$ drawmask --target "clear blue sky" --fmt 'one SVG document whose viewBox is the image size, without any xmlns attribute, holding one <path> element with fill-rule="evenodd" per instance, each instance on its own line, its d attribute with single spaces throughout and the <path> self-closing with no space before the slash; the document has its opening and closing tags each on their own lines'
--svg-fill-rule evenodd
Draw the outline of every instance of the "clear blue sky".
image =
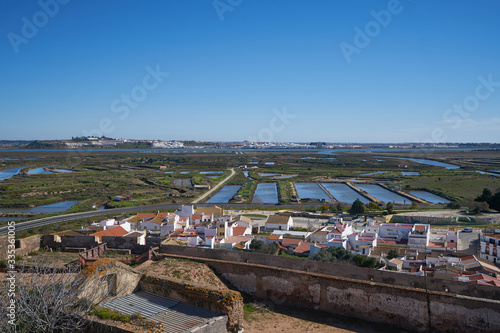
<svg viewBox="0 0 500 333">
<path fill-rule="evenodd" d="M 28 1 L 5 0 L 0 3 L 0 83 L 0 139 L 61 139 L 92 133 L 125 138 L 239 141 L 256 138 L 279 141 L 379 142 L 500 142 L 500 2 L 448 0 L 393 1 L 269 0 L 220 0 L 215 7 L 213 0 L 114 1 L 65 1 L 56 8 L 56 0 Z M 159 67 L 160 74 L 157 81 L 147 74 Z M 283 121 L 275 115 L 285 109 L 290 116 Z M 132 96 L 128 102 L 121 98 L 126 95 Z M 379 13 L 379 24 L 372 12 Z"/>
</svg>

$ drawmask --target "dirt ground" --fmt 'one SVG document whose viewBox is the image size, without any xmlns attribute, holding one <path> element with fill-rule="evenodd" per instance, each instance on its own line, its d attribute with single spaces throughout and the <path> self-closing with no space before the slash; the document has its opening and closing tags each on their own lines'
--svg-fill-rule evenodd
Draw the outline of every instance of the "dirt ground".
<svg viewBox="0 0 500 333">
<path fill-rule="evenodd" d="M 134 268 L 137 270 L 148 275 L 172 277 L 178 279 L 202 285 L 213 288 L 223 289 L 227 289 L 226 285 L 222 282 L 219 279 L 213 271 L 209 267 L 204 264 L 185 259 L 171 258 L 166 258 L 159 261 L 148 261 Z"/>
<path fill-rule="evenodd" d="M 30 261 L 34 261 L 47 262 L 54 266 L 62 268 L 64 265 L 78 260 L 78 253 L 73 252 L 49 251 L 40 250 L 32 253 L 29 255 L 23 258 L 23 260 Z"/>
<path fill-rule="evenodd" d="M 393 329 L 386 326 L 370 323 L 355 319 L 338 316 L 322 312 L 309 310 L 300 310 L 282 307 L 274 307 L 273 311 L 258 309 L 252 310 L 252 306 L 245 305 L 244 330 L 245 333 L 279 333 L 277 332 L 296 333 L 310 332 L 319 333 L 345 333 L 349 332 L 366 333 L 394 333 L 403 331 Z"/>
<path fill-rule="evenodd" d="M 425 211 L 409 212 L 397 214 L 395 215 L 414 216 L 419 216 L 442 217 L 463 217 L 465 216 L 474 218 L 476 216 L 470 215 L 465 215 L 459 211 L 446 210 L 440 211 L 436 211 L 432 210 L 434 211 Z M 500 219 L 500 214 L 498 213 L 486 213 L 479 216 L 477 217 L 486 218 L 492 218 L 490 219 L 496 220 Z"/>
</svg>

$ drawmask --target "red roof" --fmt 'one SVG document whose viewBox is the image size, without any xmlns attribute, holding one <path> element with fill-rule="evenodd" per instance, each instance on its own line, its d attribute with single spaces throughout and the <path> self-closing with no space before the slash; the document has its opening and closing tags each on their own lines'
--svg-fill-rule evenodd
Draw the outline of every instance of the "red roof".
<svg viewBox="0 0 500 333">
<path fill-rule="evenodd" d="M 233 236 L 240 236 L 244 235 L 244 234 L 246 230 L 246 228 L 242 226 L 238 226 L 240 225 L 233 227 Z"/>
<path fill-rule="evenodd" d="M 101 242 L 102 238 L 102 236 L 123 236 L 129 233 L 129 232 L 125 230 L 122 226 L 113 226 L 115 227 L 111 227 L 105 230 L 99 231 L 89 235 L 92 236 L 97 236 Z"/>
<path fill-rule="evenodd" d="M 155 213 L 138 213 L 137 216 L 139 218 L 147 219 L 151 219 L 157 216 L 156 215 Z"/>
<path fill-rule="evenodd" d="M 415 225 L 415 230 L 420 230 L 425 231 L 426 229 L 426 227 L 421 225 L 417 225 L 416 227 Z"/>
<path fill-rule="evenodd" d="M 284 246 L 298 245 L 303 241 L 299 239 L 288 238 L 284 238 L 282 242 L 283 247 Z"/>
<path fill-rule="evenodd" d="M 296 253 L 303 254 L 310 252 L 310 245 L 314 243 L 306 242 L 301 242 L 297 247 L 294 252 Z"/>
<path fill-rule="evenodd" d="M 332 233 L 342 233 L 345 231 L 341 228 L 337 228 L 339 227 L 335 228 L 335 229 L 330 232 Z"/>
</svg>

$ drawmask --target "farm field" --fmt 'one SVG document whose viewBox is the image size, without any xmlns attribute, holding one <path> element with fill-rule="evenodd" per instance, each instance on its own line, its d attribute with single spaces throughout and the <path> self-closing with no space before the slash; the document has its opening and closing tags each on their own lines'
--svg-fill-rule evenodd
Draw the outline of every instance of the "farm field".
<svg viewBox="0 0 500 333">
<path fill-rule="evenodd" d="M 499 170 L 500 152 L 496 150 L 474 151 L 394 151 L 374 152 L 349 151 L 332 154 L 309 150 L 299 151 L 250 151 L 235 155 L 230 151 L 186 151 L 178 152 L 162 150 L 107 151 L 103 149 L 94 151 L 0 151 L 0 172 L 13 169 L 17 171 L 0 181 L 0 215 L 30 218 L 38 214 L 24 209 L 66 202 L 75 202 L 66 211 L 50 212 L 54 214 L 85 211 L 96 209 L 165 203 L 187 203 L 191 202 L 231 174 L 229 169 L 234 168 L 236 173 L 224 186 L 237 185 L 238 192 L 228 202 L 258 203 L 259 199 L 253 199 L 259 183 L 273 183 L 266 188 L 276 188 L 280 204 L 293 202 L 297 194 L 295 183 L 342 183 L 349 182 L 353 184 L 380 183 L 390 187 L 398 187 L 405 191 L 422 190 L 427 191 L 451 201 L 468 204 L 486 188 L 494 192 L 500 187 L 500 175 L 477 173 Z M 445 167 L 423 164 L 405 158 L 433 160 L 459 167 L 451 169 Z M 202 201 L 210 202 L 211 197 L 218 195 L 216 191 Z M 207 185 L 207 188 L 195 189 L 194 185 Z M 329 199 L 326 194 L 319 197 Z M 36 174 L 29 173 L 36 168 Z"/>
</svg>

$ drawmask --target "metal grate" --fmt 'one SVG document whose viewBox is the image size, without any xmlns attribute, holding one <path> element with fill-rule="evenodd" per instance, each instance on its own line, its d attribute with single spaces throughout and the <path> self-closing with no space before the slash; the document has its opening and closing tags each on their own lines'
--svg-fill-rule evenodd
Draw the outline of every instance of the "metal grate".
<svg viewBox="0 0 500 333">
<path fill-rule="evenodd" d="M 214 312 L 184 303 L 177 300 L 161 296 L 145 291 L 140 291 L 113 300 L 102 304 L 101 306 L 130 315 L 137 314 L 154 321 L 158 321 L 163 323 L 168 332 L 181 333 L 205 323 L 212 318 L 221 316 Z"/>
</svg>

